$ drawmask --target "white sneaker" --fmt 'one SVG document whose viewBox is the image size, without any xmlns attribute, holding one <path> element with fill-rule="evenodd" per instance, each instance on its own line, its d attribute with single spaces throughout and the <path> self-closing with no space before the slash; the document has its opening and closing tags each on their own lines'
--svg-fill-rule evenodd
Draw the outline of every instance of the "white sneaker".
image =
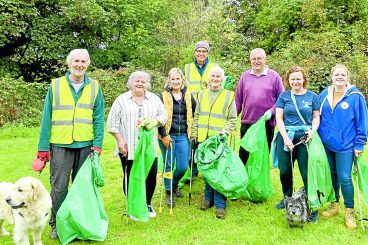
<svg viewBox="0 0 368 245">
<path fill-rule="evenodd" d="M 135 216 L 128 215 L 129 218 L 134 221 L 138 221 L 138 218 L 134 217 Z"/>
<path fill-rule="evenodd" d="M 147 205 L 147 206 L 149 213 L 149 217 L 151 218 L 155 218 L 156 217 L 156 213 L 152 206 L 151 205 Z"/>
</svg>

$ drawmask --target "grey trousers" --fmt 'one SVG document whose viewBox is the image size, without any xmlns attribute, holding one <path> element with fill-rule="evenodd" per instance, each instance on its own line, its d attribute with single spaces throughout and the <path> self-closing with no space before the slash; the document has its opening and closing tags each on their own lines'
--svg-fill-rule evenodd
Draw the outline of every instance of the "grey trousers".
<svg viewBox="0 0 368 245">
<path fill-rule="evenodd" d="M 50 175 L 51 192 L 52 204 L 52 213 L 51 218 L 49 224 L 54 228 L 56 224 L 56 214 L 65 198 L 68 192 L 68 188 L 70 180 L 70 176 L 72 176 L 72 181 L 74 180 L 80 168 L 83 164 L 89 155 L 92 151 L 90 146 L 82 148 L 68 148 L 52 146 L 51 148 Z"/>
</svg>

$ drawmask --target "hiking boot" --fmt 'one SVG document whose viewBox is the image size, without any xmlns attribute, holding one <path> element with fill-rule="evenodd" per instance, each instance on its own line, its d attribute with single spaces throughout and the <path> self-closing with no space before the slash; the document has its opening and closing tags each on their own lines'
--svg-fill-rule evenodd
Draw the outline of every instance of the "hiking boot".
<svg viewBox="0 0 368 245">
<path fill-rule="evenodd" d="M 166 203 L 168 207 L 171 207 L 171 203 L 173 208 L 175 205 L 175 203 L 174 198 L 171 198 L 171 193 L 170 193 L 171 191 L 170 190 L 166 190 Z M 172 200 L 172 204 L 171 202 Z M 173 194 L 174 196 L 174 193 Z"/>
<path fill-rule="evenodd" d="M 276 206 L 276 209 L 280 210 L 285 209 L 285 205 L 284 200 L 283 198 Z"/>
<path fill-rule="evenodd" d="M 51 229 L 50 236 L 51 239 L 58 239 L 58 235 L 57 232 L 56 227 L 52 227 Z"/>
<path fill-rule="evenodd" d="M 308 217 L 308 222 L 310 223 L 314 223 L 315 225 L 318 221 L 318 218 L 319 214 L 317 209 L 316 211 L 311 212 Z"/>
<path fill-rule="evenodd" d="M 179 197 L 180 198 L 184 196 L 180 190 L 179 191 L 178 185 L 173 185 L 173 194 L 175 197 Z"/>
<path fill-rule="evenodd" d="M 213 205 L 214 204 L 206 200 L 204 200 L 200 208 L 202 211 L 206 210 L 212 207 Z"/>
<path fill-rule="evenodd" d="M 226 212 L 224 208 L 217 208 L 216 211 L 216 218 L 220 219 L 224 219 L 225 217 Z"/>
<path fill-rule="evenodd" d="M 330 209 L 327 210 L 321 213 L 323 215 L 321 216 L 327 217 L 331 217 L 337 215 L 339 212 L 339 202 L 333 202 L 332 204 L 331 202 L 331 206 Z"/>
<path fill-rule="evenodd" d="M 355 218 L 355 213 L 354 209 L 350 208 L 346 208 L 345 219 L 345 223 L 347 228 L 349 229 L 353 229 L 357 227 L 357 226 Z"/>
<path fill-rule="evenodd" d="M 152 206 L 151 205 L 147 205 L 147 206 L 149 213 L 149 217 L 151 218 L 155 218 L 156 217 L 156 213 Z"/>
</svg>

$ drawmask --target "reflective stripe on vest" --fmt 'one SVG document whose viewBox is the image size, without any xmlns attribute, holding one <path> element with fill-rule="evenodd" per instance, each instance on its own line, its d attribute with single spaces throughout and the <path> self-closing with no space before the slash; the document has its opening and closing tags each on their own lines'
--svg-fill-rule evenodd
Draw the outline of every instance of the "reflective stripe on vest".
<svg viewBox="0 0 368 245">
<path fill-rule="evenodd" d="M 215 64 L 209 62 L 206 67 L 204 72 L 202 76 L 200 74 L 197 69 L 196 65 L 194 63 L 186 64 L 185 69 L 185 76 L 189 83 L 188 90 L 193 96 L 197 101 L 197 96 L 198 92 L 206 88 L 208 77 L 209 72 Z"/>
<path fill-rule="evenodd" d="M 216 98 L 214 102 L 210 108 L 209 101 L 209 91 L 205 90 L 200 92 L 198 97 L 200 106 L 200 111 L 198 121 L 198 142 L 202 142 L 211 136 L 219 134 L 227 122 L 229 112 L 229 108 L 234 98 L 234 92 L 224 89 Z"/>
<path fill-rule="evenodd" d="M 91 82 L 83 87 L 83 90 L 81 95 L 77 102 L 75 102 L 68 82 L 65 76 L 52 80 L 52 89 L 53 95 L 52 108 L 51 131 L 50 142 L 57 144 L 70 144 L 74 141 L 84 142 L 85 141 L 89 141 L 94 139 L 93 128 L 93 109 L 99 85 L 96 81 L 90 80 Z"/>
</svg>

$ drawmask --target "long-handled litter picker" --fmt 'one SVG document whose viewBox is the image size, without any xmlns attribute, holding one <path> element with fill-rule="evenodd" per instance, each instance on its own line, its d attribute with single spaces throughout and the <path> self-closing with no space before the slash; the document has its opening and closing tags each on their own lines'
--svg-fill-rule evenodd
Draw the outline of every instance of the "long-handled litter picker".
<svg viewBox="0 0 368 245">
<path fill-rule="evenodd" d="M 162 177 L 162 185 L 160 197 L 159 212 L 160 213 L 162 213 L 162 202 L 164 189 L 165 183 L 165 178 L 167 178 L 171 180 L 170 187 L 171 185 L 170 196 L 171 203 L 170 206 L 170 215 L 174 214 L 173 213 L 173 192 L 172 187 L 173 175 L 172 170 L 173 158 L 172 147 L 172 143 L 170 142 L 169 146 L 166 150 L 165 159 Z M 171 173 L 167 174 L 166 170 L 168 159 L 168 154 L 170 148 L 171 156 L 170 172 Z"/>
<path fill-rule="evenodd" d="M 361 173 L 361 171 L 357 162 L 357 158 L 355 156 L 354 158 L 354 166 L 356 174 L 356 188 L 358 192 L 358 199 L 359 209 L 361 225 L 362 228 L 365 232 L 365 228 L 363 220 L 363 216 L 362 209 L 361 200 L 359 184 L 358 178 L 359 180 L 359 176 Z"/>
<path fill-rule="evenodd" d="M 191 146 L 191 153 L 190 174 L 189 191 L 188 202 L 189 200 L 189 205 L 191 204 L 192 188 L 193 171 L 194 157 L 194 148 L 192 143 Z"/>
</svg>

